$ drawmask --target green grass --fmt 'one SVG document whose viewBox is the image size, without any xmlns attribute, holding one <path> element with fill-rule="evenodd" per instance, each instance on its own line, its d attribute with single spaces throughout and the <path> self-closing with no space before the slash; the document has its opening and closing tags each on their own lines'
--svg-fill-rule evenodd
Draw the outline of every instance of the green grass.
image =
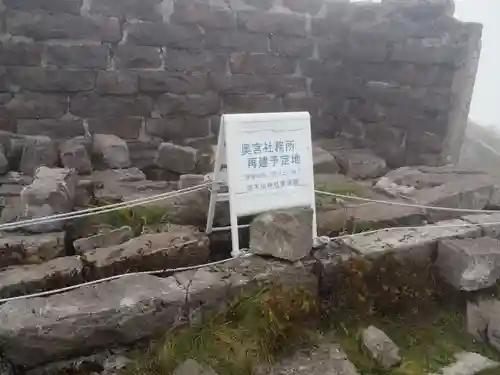
<svg viewBox="0 0 500 375">
<path fill-rule="evenodd" d="M 446 311 L 440 310 L 430 317 L 426 315 L 418 317 L 414 316 L 405 318 L 387 319 L 374 318 L 370 319 L 356 320 L 344 325 L 336 322 L 333 334 L 329 334 L 329 339 L 339 343 L 350 359 L 358 369 L 361 375 L 425 375 L 432 372 L 436 372 L 443 367 L 454 362 L 454 354 L 463 351 L 469 351 L 476 352 L 494 360 L 500 360 L 500 356 L 486 345 L 475 341 L 473 337 L 466 332 L 463 314 L 452 311 Z M 360 346 L 357 338 L 359 331 L 372 323 L 381 329 L 400 347 L 403 360 L 400 366 L 390 371 L 382 369 L 360 351 Z M 479 375 L 498 375 L 499 368 L 485 371 Z"/>
</svg>

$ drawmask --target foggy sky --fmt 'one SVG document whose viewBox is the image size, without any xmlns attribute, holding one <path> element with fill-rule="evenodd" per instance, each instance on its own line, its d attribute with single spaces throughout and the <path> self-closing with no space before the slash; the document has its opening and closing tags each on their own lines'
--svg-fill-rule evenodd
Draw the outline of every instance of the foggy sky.
<svg viewBox="0 0 500 375">
<path fill-rule="evenodd" d="M 464 21 L 480 22 L 484 26 L 483 30 L 482 49 L 479 67 L 479 71 L 476 80 L 472 102 L 470 116 L 474 120 L 485 125 L 495 125 L 500 127 L 500 96 L 497 91 L 500 87 L 500 0 L 455 0 L 456 4 L 456 17 Z"/>
</svg>

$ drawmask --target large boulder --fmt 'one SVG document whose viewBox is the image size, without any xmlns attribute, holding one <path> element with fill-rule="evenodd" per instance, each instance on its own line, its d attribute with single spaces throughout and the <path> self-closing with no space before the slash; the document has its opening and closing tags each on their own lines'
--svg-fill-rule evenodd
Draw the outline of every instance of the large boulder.
<svg viewBox="0 0 500 375">
<path fill-rule="evenodd" d="M 489 237 L 484 237 L 473 239 L 463 239 L 443 240 L 438 242 L 438 249 L 437 258 L 435 263 L 440 274 L 443 279 L 458 290 L 465 291 L 477 291 L 495 285 L 500 276 L 500 241 Z"/>
<path fill-rule="evenodd" d="M 399 353 L 399 347 L 381 330 L 374 326 L 370 326 L 364 330 L 362 334 L 362 344 L 364 349 L 368 351 L 371 357 L 384 368 L 390 368 L 395 366 L 401 362 L 401 357 Z"/>
<path fill-rule="evenodd" d="M 29 219 L 70 212 L 74 206 L 74 201 L 78 179 L 74 170 L 62 168 L 54 168 L 40 167 L 35 174 L 33 182 L 29 185 L 24 187 L 21 192 L 21 201 L 22 217 Z M 48 232 L 62 229 L 64 225 L 64 221 L 55 221 L 53 222 L 30 225 L 24 228 L 32 232 Z"/>
<path fill-rule="evenodd" d="M 80 174 L 92 173 L 92 165 L 88 151 L 89 146 L 85 144 L 91 141 L 83 137 L 76 137 L 63 142 L 60 146 L 60 155 L 62 164 L 65 168 L 74 169 Z"/>
<path fill-rule="evenodd" d="M 167 169 L 171 171 L 183 174 L 188 173 L 193 171 L 198 161 L 198 151 L 190 146 L 184 146 L 176 145 L 172 143 L 164 142 L 158 148 L 155 160 L 155 164 L 159 167 Z"/>
<path fill-rule="evenodd" d="M 339 172 L 340 168 L 335 157 L 329 152 L 317 146 L 313 146 L 313 151 L 312 149 L 313 157 L 313 168 L 315 174 L 334 174 Z"/>
<path fill-rule="evenodd" d="M 312 230 L 313 210 L 309 208 L 296 208 L 294 209 L 270 211 L 259 215 L 254 219 L 250 225 L 250 247 L 251 251 L 258 254 L 275 256 L 274 257 L 291 261 L 297 261 L 309 255 L 313 245 Z"/>
<path fill-rule="evenodd" d="M 73 246 L 76 254 L 82 254 L 93 249 L 109 247 L 121 244 L 129 240 L 135 236 L 132 230 L 129 226 L 123 226 L 123 227 L 116 229 L 102 232 L 92 236 L 88 237 L 80 238 L 74 241 Z"/>
<path fill-rule="evenodd" d="M 372 151 L 365 149 L 354 149 L 350 150 L 346 150 L 334 151 L 333 153 L 343 173 L 352 178 L 366 179 L 380 177 L 386 170 L 386 164 L 384 160 L 376 155 Z"/>
<path fill-rule="evenodd" d="M 93 151 L 99 158 L 101 163 L 108 168 L 127 168 L 131 165 L 128 146 L 126 142 L 117 136 L 110 134 L 94 134 L 93 143 Z"/>
<path fill-rule="evenodd" d="M 156 233 L 148 233 L 132 239 L 119 245 L 103 248 L 99 248 L 85 252 L 82 256 L 83 262 L 89 266 L 88 271 L 93 278 L 97 278 L 109 276 L 119 273 L 133 271 L 156 270 L 188 266 L 207 263 L 210 253 L 208 235 L 200 232 L 194 227 L 171 225 L 164 232 Z"/>
<path fill-rule="evenodd" d="M 22 154 L 19 169 L 22 172 L 29 175 L 33 175 L 40 166 L 52 167 L 57 165 L 59 158 L 55 142 L 46 136 L 28 136 L 24 141 L 22 150 Z"/>
<path fill-rule="evenodd" d="M 129 344 L 157 333 L 164 332 L 181 318 L 186 296 L 185 292 L 173 277 L 161 278 L 145 275 L 135 275 L 95 285 L 86 286 L 67 292 L 44 298 L 35 298 L 8 302 L 0 306 L 0 339 L 5 357 L 14 364 L 29 368 L 55 360 L 89 354 L 99 348 L 104 349 L 112 346 Z"/>
</svg>

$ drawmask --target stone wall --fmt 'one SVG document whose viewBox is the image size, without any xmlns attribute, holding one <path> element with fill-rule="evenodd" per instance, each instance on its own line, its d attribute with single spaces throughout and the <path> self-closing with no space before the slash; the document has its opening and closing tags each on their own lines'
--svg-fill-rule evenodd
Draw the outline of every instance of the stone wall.
<svg viewBox="0 0 500 375">
<path fill-rule="evenodd" d="M 220 113 L 307 110 L 312 114 L 314 137 L 334 137 L 344 133 L 358 147 L 368 147 L 386 159 L 390 166 L 409 164 L 437 164 L 456 159 L 460 150 L 480 49 L 481 25 L 459 22 L 451 16 L 454 7 L 449 0 L 386 0 L 381 4 L 351 3 L 341 0 L 4 0 L 1 5 L 0 102 L 0 129 L 26 135 L 46 135 L 56 139 L 71 138 L 85 133 L 112 133 L 127 140 L 133 161 L 143 166 L 152 161 L 160 140 L 182 143 L 216 134 Z"/>
</svg>

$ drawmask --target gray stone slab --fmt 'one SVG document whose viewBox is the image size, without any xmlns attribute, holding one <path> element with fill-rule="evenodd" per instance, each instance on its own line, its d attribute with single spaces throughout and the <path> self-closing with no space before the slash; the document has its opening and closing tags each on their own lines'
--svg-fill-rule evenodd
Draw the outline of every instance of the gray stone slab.
<svg viewBox="0 0 500 375">
<path fill-rule="evenodd" d="M 500 212 L 498 213 L 478 214 L 463 216 L 462 219 L 463 220 L 470 223 L 479 225 L 483 231 L 483 235 L 492 237 L 496 238 L 500 238 Z"/>
</svg>

